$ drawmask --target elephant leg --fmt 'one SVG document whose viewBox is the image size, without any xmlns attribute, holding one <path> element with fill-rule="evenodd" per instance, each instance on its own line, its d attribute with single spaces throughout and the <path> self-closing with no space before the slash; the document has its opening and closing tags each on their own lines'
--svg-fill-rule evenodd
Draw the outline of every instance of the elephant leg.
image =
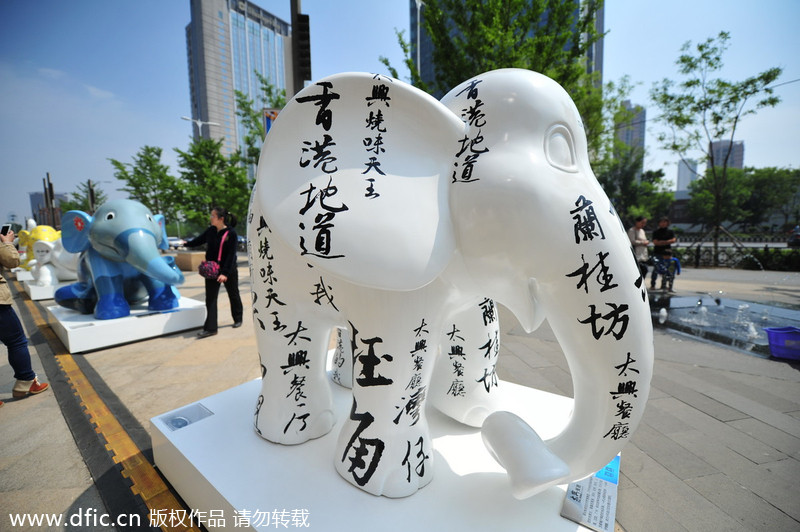
<svg viewBox="0 0 800 532">
<path fill-rule="evenodd" d="M 352 373 L 353 369 L 353 348 L 351 344 L 351 333 L 350 329 L 337 328 L 335 331 L 335 348 L 332 361 L 332 366 L 331 379 L 336 383 L 348 389 L 352 388 L 353 377 Z"/>
<path fill-rule="evenodd" d="M 441 338 L 441 351 L 432 380 L 429 397 L 435 407 L 446 415 L 462 423 L 479 428 L 487 416 L 498 409 L 498 380 L 496 374 L 500 338 L 498 314 L 494 302 L 488 298 L 482 297 L 476 299 L 467 307 L 454 313 L 445 325 Z"/>
<path fill-rule="evenodd" d="M 91 314 L 94 310 L 97 300 L 95 292 L 91 284 L 86 282 L 77 282 L 57 289 L 54 295 L 54 299 L 58 305 L 75 310 L 83 314 Z"/>
<path fill-rule="evenodd" d="M 99 276 L 94 279 L 95 287 L 98 297 L 95 307 L 94 315 L 98 319 L 114 319 L 130 315 L 130 306 L 124 295 L 123 280 L 121 275 L 114 276 Z"/>
<path fill-rule="evenodd" d="M 77 275 L 78 281 L 69 285 L 59 288 L 55 291 L 54 298 L 58 305 L 75 310 L 83 314 L 92 314 L 94 310 L 97 300 L 97 295 L 91 280 L 92 278 L 91 271 L 86 260 L 79 260 L 77 267 Z"/>
<path fill-rule="evenodd" d="M 254 422 L 257 433 L 267 440 L 282 444 L 298 444 L 327 434 L 335 424 L 331 391 L 326 369 L 327 350 L 331 331 L 330 325 L 317 319 L 282 308 L 279 316 L 263 330 L 257 330 L 257 342 L 262 368 L 262 385 L 256 409 Z M 254 305 L 260 315 L 270 315 L 270 309 L 265 306 L 261 308 L 259 302 L 255 300 Z"/>
<path fill-rule="evenodd" d="M 438 334 L 439 323 L 415 311 L 413 304 L 397 304 L 397 299 L 411 299 L 403 294 L 382 294 L 382 301 L 353 321 L 354 368 L 353 373 L 353 403 L 339 435 L 334 458 L 336 469 L 347 481 L 372 494 L 393 497 L 409 496 L 431 481 L 433 472 L 433 447 L 425 414 L 426 396 L 438 347 L 434 341 Z M 403 309 L 398 313 L 381 312 L 386 308 Z"/>
<path fill-rule="evenodd" d="M 173 287 L 149 276 L 141 275 L 140 280 L 145 287 L 149 296 L 148 301 L 148 310 L 157 311 L 170 310 L 179 306 L 177 291 Z"/>
</svg>

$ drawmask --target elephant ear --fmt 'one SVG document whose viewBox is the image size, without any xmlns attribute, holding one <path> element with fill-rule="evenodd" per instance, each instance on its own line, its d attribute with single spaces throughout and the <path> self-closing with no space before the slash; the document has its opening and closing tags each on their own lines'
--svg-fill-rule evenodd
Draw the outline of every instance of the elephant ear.
<svg viewBox="0 0 800 532">
<path fill-rule="evenodd" d="M 303 89 L 282 110 L 266 138 L 260 159 L 255 201 L 259 201 L 272 231 L 313 265 L 356 284 L 388 289 L 407 290 L 422 287 L 438 276 L 452 257 L 455 245 L 448 204 L 448 182 L 453 171 L 452 156 L 465 128 L 464 123 L 433 97 L 394 78 L 364 73 L 343 73 L 323 79 Z"/>
<path fill-rule="evenodd" d="M 28 244 L 31 235 L 30 231 L 22 229 L 18 234 L 19 244 L 20 247 L 26 247 Z"/>
<path fill-rule="evenodd" d="M 158 227 L 158 245 L 159 249 L 164 250 L 169 249 L 168 239 L 166 231 L 166 223 L 165 218 L 162 214 L 154 215 L 154 219 Z"/>
<path fill-rule="evenodd" d="M 93 219 L 93 217 L 82 211 L 73 210 L 66 213 L 62 216 L 62 235 L 61 239 L 64 249 L 72 253 L 78 253 L 90 248 L 89 234 Z"/>
</svg>

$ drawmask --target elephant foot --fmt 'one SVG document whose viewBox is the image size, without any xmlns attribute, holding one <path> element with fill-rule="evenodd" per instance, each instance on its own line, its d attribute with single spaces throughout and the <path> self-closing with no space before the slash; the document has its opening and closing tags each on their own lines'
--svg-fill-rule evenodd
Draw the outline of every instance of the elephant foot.
<svg viewBox="0 0 800 532">
<path fill-rule="evenodd" d="M 484 443 L 491 454 L 508 473 L 514 497 L 520 500 L 536 495 L 568 476 L 570 471 L 568 466 L 556 455 L 549 450 L 538 434 L 519 417 L 509 412 L 500 411 L 490 415 L 484 423 L 481 432 Z"/>
<path fill-rule="evenodd" d="M 255 425 L 256 432 L 263 438 L 274 443 L 284 445 L 297 445 L 324 436 L 330 432 L 335 424 L 336 417 L 333 411 L 328 410 L 320 413 L 312 419 L 304 414 L 290 416 L 288 419 L 282 419 L 277 422 L 271 422 L 264 416 L 257 414 Z"/>
<path fill-rule="evenodd" d="M 159 311 L 170 310 L 178 307 L 179 303 L 178 298 L 174 292 L 172 287 L 166 284 L 161 291 L 155 294 L 153 294 L 149 297 L 148 306 L 148 310 L 155 311 Z"/>
<path fill-rule="evenodd" d="M 336 416 L 330 404 L 325 408 L 313 408 L 310 401 L 301 408 L 287 402 L 283 402 L 284 409 L 275 408 L 276 404 L 282 404 L 281 399 L 267 400 L 261 395 L 255 412 L 254 427 L 257 433 L 263 438 L 273 443 L 285 445 L 295 445 L 324 436 L 330 432 L 336 423 Z"/>
<path fill-rule="evenodd" d="M 466 409 L 460 408 L 448 408 L 452 405 L 448 405 L 445 407 L 436 406 L 440 411 L 449 417 L 461 423 L 469 426 L 478 428 L 482 426 L 485 420 L 495 410 L 482 405 L 472 406 Z"/>
<path fill-rule="evenodd" d="M 79 312 L 83 314 L 91 314 L 94 310 L 97 301 L 95 297 L 88 297 L 94 293 L 87 283 L 80 282 L 59 288 L 55 291 L 54 298 L 55 302 L 59 305 Z"/>
<path fill-rule="evenodd" d="M 455 420 L 466 425 L 478 428 L 482 427 L 484 422 L 489 415 L 501 409 L 500 402 L 496 393 L 490 395 L 481 391 L 475 391 L 467 397 L 438 397 L 434 403 L 434 407 L 442 413 Z"/>
<path fill-rule="evenodd" d="M 122 294 L 102 295 L 97 302 L 94 314 L 96 319 L 103 320 L 120 318 L 130 315 L 130 306 L 125 298 Z"/>
<path fill-rule="evenodd" d="M 347 481 L 370 494 L 392 498 L 400 498 L 412 495 L 431 481 L 433 477 L 433 460 L 434 454 L 426 423 L 422 420 L 413 426 L 400 430 L 390 421 L 384 424 L 386 431 L 383 435 L 369 428 L 365 417 L 356 422 L 351 419 L 343 427 L 338 440 L 335 464 L 338 473 Z"/>
</svg>

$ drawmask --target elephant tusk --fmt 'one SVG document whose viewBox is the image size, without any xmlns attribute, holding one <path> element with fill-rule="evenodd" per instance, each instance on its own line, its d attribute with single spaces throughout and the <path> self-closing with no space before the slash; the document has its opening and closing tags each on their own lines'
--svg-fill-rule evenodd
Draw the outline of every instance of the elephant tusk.
<svg viewBox="0 0 800 532">
<path fill-rule="evenodd" d="M 499 411 L 488 416 L 483 425 L 481 431 L 483 441 L 493 458 L 507 471 L 511 484 L 513 496 L 520 500 L 525 499 L 543 491 L 569 475 L 570 470 L 568 465 L 547 448 L 546 444 L 528 424 L 515 414 L 503 411 Z"/>
</svg>

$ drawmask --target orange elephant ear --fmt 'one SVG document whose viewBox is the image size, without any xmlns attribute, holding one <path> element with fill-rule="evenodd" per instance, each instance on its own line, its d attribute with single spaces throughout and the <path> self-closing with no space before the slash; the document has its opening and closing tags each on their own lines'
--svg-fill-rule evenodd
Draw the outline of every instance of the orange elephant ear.
<svg viewBox="0 0 800 532">
<path fill-rule="evenodd" d="M 425 285 L 440 275 L 456 248 L 449 214 L 448 191 L 454 149 L 463 135 L 464 123 L 433 97 L 409 85 L 389 77 L 363 73 L 346 73 L 325 78 L 299 92 L 280 113 L 267 136 L 260 159 L 256 194 L 272 231 L 310 263 L 357 284 L 399 290 L 415 289 Z"/>
</svg>

